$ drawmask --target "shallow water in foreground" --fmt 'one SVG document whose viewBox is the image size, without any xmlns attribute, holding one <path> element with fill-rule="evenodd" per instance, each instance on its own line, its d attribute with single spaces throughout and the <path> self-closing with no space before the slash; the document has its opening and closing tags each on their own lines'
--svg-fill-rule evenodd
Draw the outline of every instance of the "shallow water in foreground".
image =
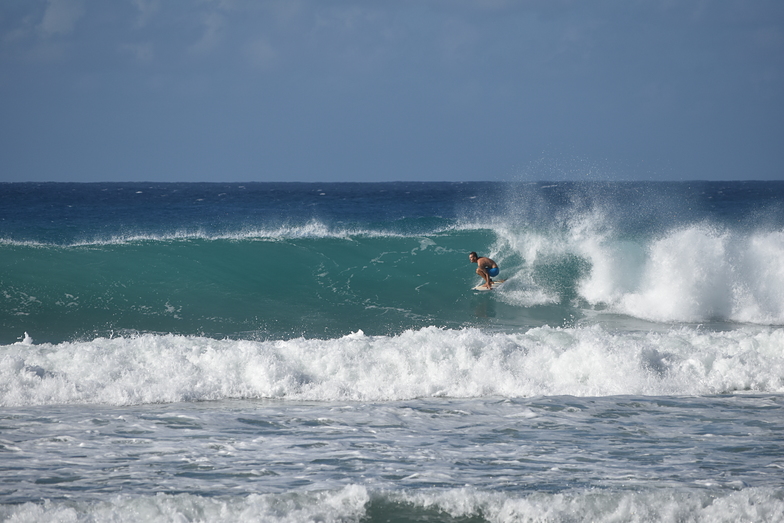
<svg viewBox="0 0 784 523">
<path fill-rule="evenodd" d="M 518 399 L 491 397 L 467 400 L 440 398 L 378 403 L 237 400 L 124 407 L 56 406 L 3 410 L 2 516 L 60 519 L 70 509 L 96 519 L 111 513 L 116 520 L 131 521 L 135 517 L 167 519 L 167 509 L 192 513 L 192 520 L 222 520 L 247 514 L 273 521 L 316 519 L 382 521 L 464 518 L 486 521 L 516 520 L 511 514 L 525 506 L 527 520 L 546 517 L 556 521 L 589 519 L 637 521 L 675 518 L 700 521 L 775 520 L 784 515 L 784 493 L 780 487 L 784 460 L 784 399 L 779 395 L 734 395 L 703 397 L 660 397 L 632 396 L 594 397 L 553 396 Z M 42 499 L 50 500 L 43 507 L 34 503 Z"/>
<path fill-rule="evenodd" d="M 258 521 L 381 522 L 784 521 L 784 182 L 686 182 L 682 183 L 98 184 L 0 184 L 0 520 L 17 522 Z M 470 291 L 478 279 L 466 256 L 471 249 L 496 259 L 507 283 L 490 293 Z"/>
</svg>

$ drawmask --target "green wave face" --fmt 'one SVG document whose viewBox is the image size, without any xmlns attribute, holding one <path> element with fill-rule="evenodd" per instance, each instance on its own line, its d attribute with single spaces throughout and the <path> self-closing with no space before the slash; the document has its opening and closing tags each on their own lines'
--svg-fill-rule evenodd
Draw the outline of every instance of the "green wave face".
<svg viewBox="0 0 784 523">
<path fill-rule="evenodd" d="M 571 326 L 586 321 L 623 321 L 634 329 L 639 321 L 657 324 L 723 322 L 784 325 L 784 271 L 780 268 L 784 253 L 784 183 L 729 182 L 657 184 L 305 184 L 123 184 L 0 184 L 0 342 L 8 343 L 24 337 L 55 342 L 131 333 L 165 333 L 248 339 L 333 338 L 361 330 L 369 335 L 388 335 L 426 326 L 453 327 L 475 326 L 506 329 Z M 489 294 L 470 291 L 480 281 L 467 257 L 469 250 L 494 258 L 502 268 L 499 278 L 509 280 Z"/>
<path fill-rule="evenodd" d="M 493 239 L 489 231 L 465 231 L 422 237 L 309 238 L 280 240 L 192 240 L 140 241 L 106 245 L 57 247 L 16 245 L 0 247 L 3 292 L 0 296 L 0 323 L 7 343 L 27 331 L 40 341 L 131 332 L 154 332 L 251 338 L 331 337 L 362 329 L 368 334 L 388 334 L 426 325 L 457 326 L 474 322 L 471 287 L 477 279 L 463 245 L 486 245 Z"/>
</svg>

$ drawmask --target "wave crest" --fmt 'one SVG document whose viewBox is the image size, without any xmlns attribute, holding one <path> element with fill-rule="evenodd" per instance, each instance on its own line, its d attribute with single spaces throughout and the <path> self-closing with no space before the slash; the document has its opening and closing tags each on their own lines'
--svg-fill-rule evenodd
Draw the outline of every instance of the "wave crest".
<svg viewBox="0 0 784 523">
<path fill-rule="evenodd" d="M 13 406 L 70 403 L 107 403 L 116 405 L 243 398 L 273 398 L 322 401 L 390 401 L 424 397 L 454 397 L 564 395 L 587 396 L 626 395 L 696 395 L 738 392 L 784 392 L 784 329 L 742 329 L 726 332 L 700 332 L 690 328 L 661 333 L 611 333 L 597 326 L 587 328 L 538 328 L 515 334 L 489 333 L 474 329 L 452 330 L 432 327 L 408 331 L 396 336 L 367 336 L 360 331 L 347 336 L 326 340 L 304 338 L 272 341 L 239 341 L 169 335 L 150 335 L 57 344 L 30 345 L 30 340 L 2 347 L 0 362 L 0 405 Z"/>
<path fill-rule="evenodd" d="M 602 310 L 657 322 L 689 322 L 726 321 L 767 325 L 784 325 L 784 294 L 778 292 L 784 285 L 784 230 L 741 231 L 702 222 L 671 229 L 652 236 L 623 235 L 608 226 L 602 214 L 597 212 L 579 216 L 567 222 L 563 228 L 550 229 L 544 232 L 515 228 L 499 228 L 492 253 L 506 269 L 510 264 L 516 281 L 502 297 L 509 303 L 526 306 L 554 303 Z"/>
</svg>

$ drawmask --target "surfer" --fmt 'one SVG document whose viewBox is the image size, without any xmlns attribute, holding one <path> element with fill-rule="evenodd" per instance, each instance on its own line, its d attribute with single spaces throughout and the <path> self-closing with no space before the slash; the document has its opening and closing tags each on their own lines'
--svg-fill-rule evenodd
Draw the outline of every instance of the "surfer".
<svg viewBox="0 0 784 523">
<path fill-rule="evenodd" d="M 498 276 L 500 270 L 496 262 L 489 258 L 485 257 L 479 257 L 476 252 L 471 252 L 469 255 L 469 259 L 471 263 L 477 263 L 478 265 L 476 272 L 479 275 L 485 280 L 485 288 L 490 289 L 494 283 L 491 278 Z"/>
</svg>

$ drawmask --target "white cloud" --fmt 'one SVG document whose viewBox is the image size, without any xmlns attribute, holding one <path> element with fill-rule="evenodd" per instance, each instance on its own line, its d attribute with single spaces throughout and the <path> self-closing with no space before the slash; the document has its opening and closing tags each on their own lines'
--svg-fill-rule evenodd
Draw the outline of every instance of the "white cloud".
<svg viewBox="0 0 784 523">
<path fill-rule="evenodd" d="M 133 2 L 139 11 L 139 16 L 137 22 L 137 27 L 144 27 L 148 22 L 158 11 L 160 7 L 160 0 L 133 0 Z"/>
<path fill-rule="evenodd" d="M 123 44 L 119 46 L 121 51 L 131 55 L 135 60 L 137 62 L 141 64 L 146 64 L 152 62 L 154 55 L 154 48 L 152 42 L 141 42 L 143 43 Z"/>
<path fill-rule="evenodd" d="M 450 19 L 445 22 L 442 28 L 441 35 L 439 42 L 442 53 L 447 62 L 454 63 L 471 56 L 479 38 L 478 33 L 474 27 L 462 20 L 456 19 Z"/>
<path fill-rule="evenodd" d="M 3 34 L 3 42 L 7 44 L 12 44 L 23 40 L 28 37 L 30 32 L 28 28 L 24 27 L 19 27 L 10 30 Z"/>
<path fill-rule="evenodd" d="M 245 54 L 250 64 L 254 67 L 261 69 L 268 69 L 273 66 L 277 59 L 277 53 L 273 47 L 264 39 L 261 38 L 247 43 L 244 47 Z"/>
<path fill-rule="evenodd" d="M 84 14 L 84 0 L 49 0 L 41 23 L 38 27 L 45 36 L 62 35 L 70 34 L 74 29 L 76 23 Z"/>
<path fill-rule="evenodd" d="M 218 46 L 222 39 L 224 30 L 226 23 L 225 18 L 219 14 L 214 12 L 205 14 L 202 19 L 204 30 L 201 38 L 191 46 L 191 51 L 198 53 L 208 53 Z"/>
</svg>

